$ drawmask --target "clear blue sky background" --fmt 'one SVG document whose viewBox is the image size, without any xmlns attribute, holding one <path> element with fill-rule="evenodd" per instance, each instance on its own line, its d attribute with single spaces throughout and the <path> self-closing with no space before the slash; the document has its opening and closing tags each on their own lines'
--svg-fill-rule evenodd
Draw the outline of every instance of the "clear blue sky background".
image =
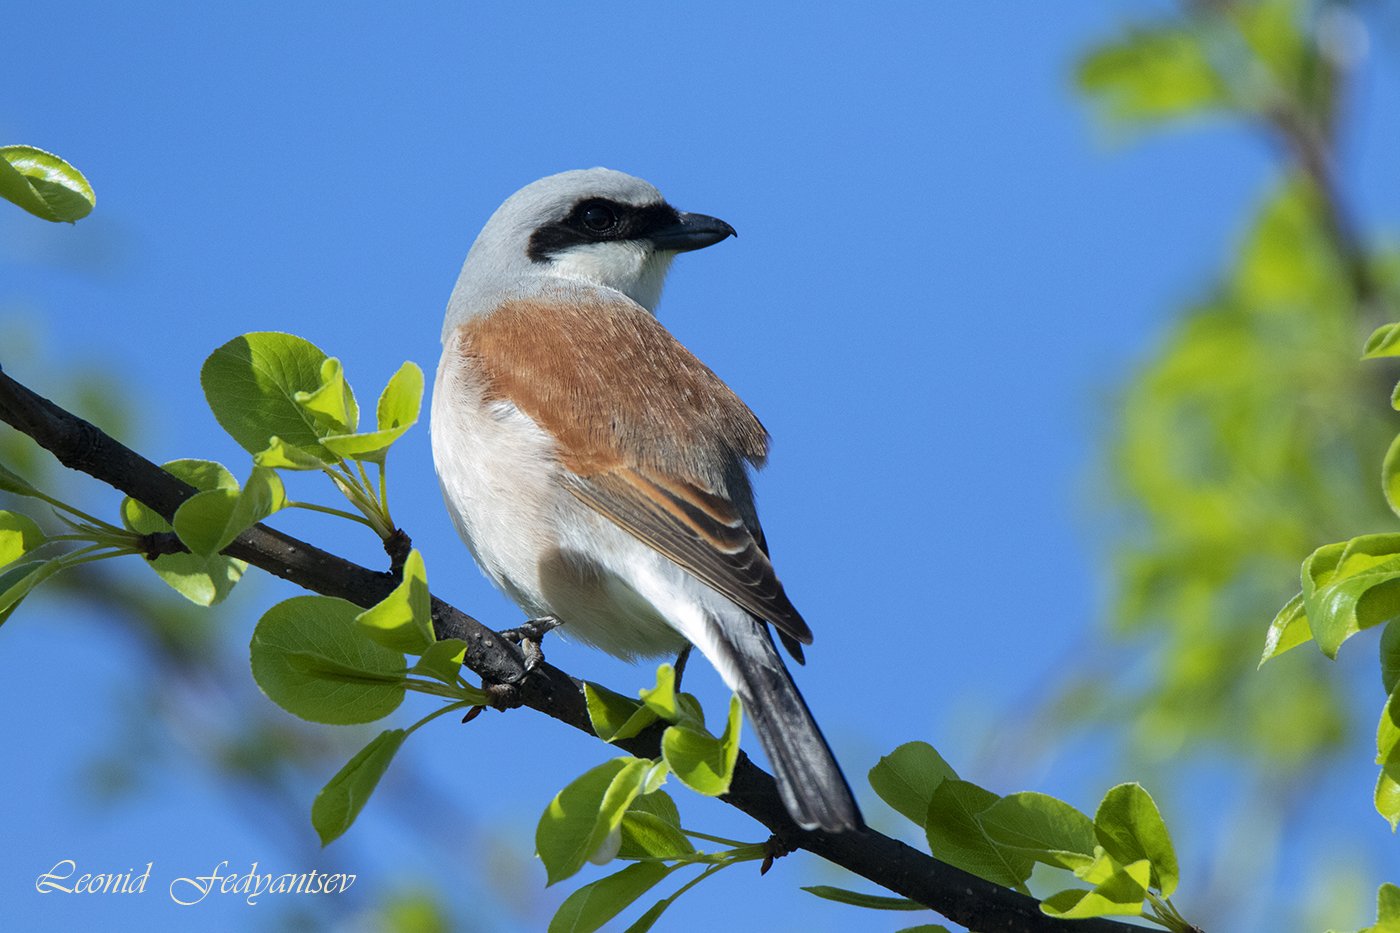
<svg viewBox="0 0 1400 933">
<path fill-rule="evenodd" d="M 403 359 L 434 370 L 442 309 L 470 242 L 491 209 L 523 183 L 562 169 L 602 164 L 648 177 L 677 205 L 730 220 L 740 238 L 678 260 L 660 310 L 663 321 L 752 405 L 776 437 L 772 465 L 759 480 L 760 505 L 779 571 L 817 634 L 799 681 L 856 785 L 882 752 L 922 737 L 965 766 L 999 721 L 1016 721 L 1019 701 L 1096 622 L 1103 585 L 1084 518 L 1093 453 L 1112 410 L 1106 394 L 1152 344 L 1168 313 L 1205 284 L 1271 176 L 1272 154 L 1236 128 L 1170 135 L 1130 148 L 1107 145 L 1069 83 L 1077 52 L 1160 2 L 1067 4 L 899 3 L 886 5 L 708 4 L 65 4 L 62 20 L 34 19 L 7 43 L 0 139 L 56 150 L 85 171 L 99 193 L 96 213 L 75 227 L 49 227 L 14 210 L 0 211 L 0 319 L 27 321 L 42 353 L 0 348 L 0 365 L 41 391 L 86 368 L 120 370 L 129 388 L 137 446 L 154 459 L 209 456 L 244 474 L 247 459 L 215 425 L 198 388 L 198 368 L 211 348 L 246 330 L 291 330 L 341 357 L 362 396 L 372 396 Z M 123 681 L 160 675 L 96 615 L 67 616 L 36 601 L 1 632 L 0 926 L 12 929 L 272 929 L 292 907 L 346 927 L 373 892 L 416 878 L 443 888 L 464 929 L 538 929 L 565 891 L 547 890 L 537 862 L 515 896 L 471 869 L 491 862 L 491 845 L 527 853 L 536 817 L 563 781 L 608 757 L 603 746 L 533 714 L 488 715 L 464 729 L 440 721 L 412 738 L 402 764 L 465 812 L 462 861 L 448 862 L 372 804 L 349 838 L 316 855 L 309 820 L 291 834 L 255 801 L 234 801 L 211 775 L 179 756 L 133 799 L 107 808 L 84 792 L 83 764 L 119 730 Z M 816 901 L 796 886 L 841 879 L 812 858 L 792 857 L 763 880 L 746 868 L 688 894 L 663 928 L 891 930 L 918 915 L 879 916 Z M 426 554 L 433 590 L 500 628 L 520 617 L 476 572 L 442 510 L 423 428 L 394 450 L 395 516 Z M 202 873 L 222 860 L 280 871 L 321 867 L 358 872 L 360 885 L 338 911 L 283 899 L 250 908 L 234 897 L 181 910 L 163 895 L 170 877 Z M 1394 65 L 1369 68 L 1347 150 L 1346 185 L 1373 225 L 1400 212 L 1393 162 L 1400 94 Z M 92 871 L 155 863 L 155 891 L 139 898 L 37 896 L 33 877 L 65 857 Z M 1365 750 L 1347 784 L 1318 804 L 1316 846 L 1334 824 L 1394 865 L 1394 842 L 1369 807 Z M 1062 762 L 1010 778 L 1091 808 L 1106 784 L 1152 774 L 1095 774 Z M 1180 903 L 1189 912 L 1192 856 L 1209 850 L 1216 798 L 1182 794 L 1168 804 L 1188 872 Z M 555 639 L 548 657 L 567 670 L 631 692 L 651 675 Z M 294 591 L 265 580 L 234 592 L 224 618 L 235 655 L 264 607 Z M 282 525 L 378 564 L 375 542 L 323 520 L 291 518 Z M 686 804 L 687 823 L 757 840 L 759 828 L 718 804 Z M 715 705 L 717 680 L 696 664 L 693 684 Z M 111 510 L 116 497 L 88 484 L 83 502 Z M 1378 32 L 1374 53 L 1395 60 L 1393 33 Z M 1375 882 L 1356 891 L 1357 923 L 1369 908 Z M 876 825 L 899 824 L 866 792 Z M 231 705 L 266 703 L 251 687 Z"/>
</svg>

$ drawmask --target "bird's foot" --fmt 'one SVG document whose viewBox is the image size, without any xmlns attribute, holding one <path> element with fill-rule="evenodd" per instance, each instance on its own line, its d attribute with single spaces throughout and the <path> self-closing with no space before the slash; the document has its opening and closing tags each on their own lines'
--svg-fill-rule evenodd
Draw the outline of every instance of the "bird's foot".
<svg viewBox="0 0 1400 933">
<path fill-rule="evenodd" d="M 503 630 L 497 633 L 501 637 L 510 641 L 519 647 L 523 655 L 525 670 L 527 674 L 535 669 L 544 659 L 541 643 L 544 635 L 563 624 L 560 620 L 551 616 L 528 620 L 515 628 Z"/>
</svg>

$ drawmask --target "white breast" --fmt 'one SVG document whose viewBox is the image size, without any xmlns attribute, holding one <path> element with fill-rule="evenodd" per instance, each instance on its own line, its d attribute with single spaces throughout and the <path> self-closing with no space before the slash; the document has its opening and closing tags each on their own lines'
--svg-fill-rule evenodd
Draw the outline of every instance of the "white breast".
<svg viewBox="0 0 1400 933">
<path fill-rule="evenodd" d="M 625 658 L 672 654 L 685 644 L 677 629 L 688 630 L 700 624 L 690 611 L 678 612 L 667 594 L 702 586 L 677 566 L 576 499 L 558 482 L 554 440 L 529 417 L 510 402 L 484 399 L 481 384 L 454 339 L 448 339 L 437 373 L 431 407 L 431 433 L 434 462 L 447 507 L 458 531 L 486 575 L 532 617 L 553 616 L 566 623 L 559 631 Z M 662 577 L 674 581 L 670 587 L 657 585 Z"/>
</svg>

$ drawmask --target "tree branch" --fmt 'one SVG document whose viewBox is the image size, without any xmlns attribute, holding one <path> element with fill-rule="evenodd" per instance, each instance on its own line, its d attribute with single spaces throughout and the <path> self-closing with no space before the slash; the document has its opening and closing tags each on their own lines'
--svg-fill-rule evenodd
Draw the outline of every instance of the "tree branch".
<svg viewBox="0 0 1400 933">
<path fill-rule="evenodd" d="M 785 842 L 811 852 L 982 933 L 1133 933 L 1142 927 L 1110 920 L 1054 920 L 1041 913 L 1034 899 L 949 866 L 901 842 L 870 829 L 835 834 L 801 830 L 793 823 L 779 797 L 773 778 L 741 753 L 729 792 L 721 799 L 757 820 Z M 152 508 L 168 520 L 195 490 L 84 420 L 40 396 L 0 371 L 0 419 L 44 446 L 66 467 L 84 472 Z M 475 619 L 437 598 L 432 599 L 433 624 L 439 638 L 460 638 L 468 644 L 465 665 L 488 682 L 515 685 L 524 704 L 592 736 L 580 682 L 546 662 L 527 675 L 518 650 Z M 245 532 L 223 552 L 307 589 L 369 607 L 386 597 L 398 582 L 393 574 L 367 569 L 261 524 Z M 654 758 L 660 754 L 661 724 L 615 745 L 639 757 Z"/>
</svg>

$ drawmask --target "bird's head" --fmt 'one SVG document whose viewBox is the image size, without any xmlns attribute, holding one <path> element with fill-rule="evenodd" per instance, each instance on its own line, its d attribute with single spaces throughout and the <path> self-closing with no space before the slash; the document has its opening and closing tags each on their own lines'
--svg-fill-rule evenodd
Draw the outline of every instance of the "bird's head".
<svg viewBox="0 0 1400 933">
<path fill-rule="evenodd" d="M 621 291 L 649 310 L 655 311 L 670 262 L 677 253 L 710 246 L 736 233 L 728 223 L 710 216 L 678 211 L 649 182 L 604 167 L 559 173 L 531 183 L 508 198 L 489 219 L 471 248 L 451 304 L 461 314 L 484 307 L 489 301 L 541 276 L 578 281 Z"/>
</svg>

